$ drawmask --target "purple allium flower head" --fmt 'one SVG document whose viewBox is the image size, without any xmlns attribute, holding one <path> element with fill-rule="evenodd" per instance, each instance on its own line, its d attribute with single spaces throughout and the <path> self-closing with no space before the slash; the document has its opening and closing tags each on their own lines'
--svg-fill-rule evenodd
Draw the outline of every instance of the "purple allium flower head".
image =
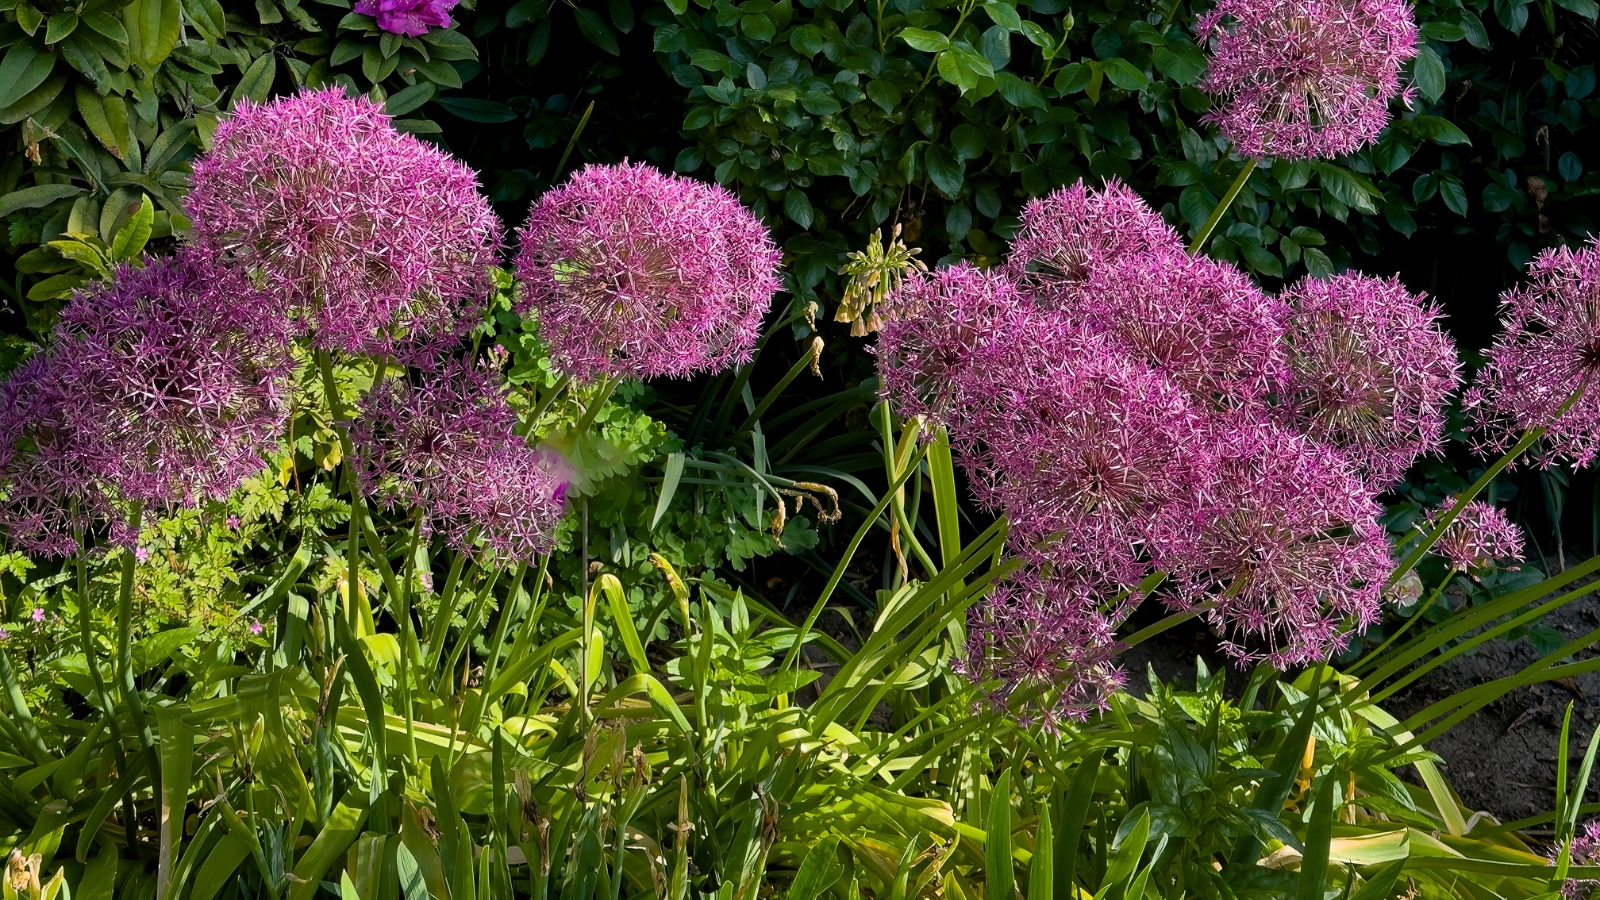
<svg viewBox="0 0 1600 900">
<path fill-rule="evenodd" d="M 1569 854 L 1569 864 L 1575 866 L 1592 866 L 1600 863 L 1600 820 L 1591 820 L 1577 833 L 1572 836 Z M 1600 880 L 1569 878 L 1562 884 L 1561 895 L 1569 900 L 1581 900 L 1592 897 L 1595 891 L 1600 889 Z M 1551 849 L 1550 857 L 1553 863 L 1558 860 L 1562 848 L 1557 846 Z"/>
<path fill-rule="evenodd" d="M 1199 528 L 1177 529 L 1154 542 L 1156 566 L 1170 574 L 1180 603 L 1210 602 L 1207 617 L 1224 636 L 1223 649 L 1242 663 L 1264 660 L 1279 668 L 1316 662 L 1348 641 L 1347 622 L 1362 631 L 1378 617 L 1381 590 L 1392 565 L 1371 490 L 1352 472 L 1337 451 L 1263 421 L 1254 423 L 1235 415 L 1217 422 L 1221 452 L 1215 485 L 1197 520 Z"/>
<path fill-rule="evenodd" d="M 590 165 L 539 198 L 521 232 L 516 266 L 524 291 L 521 309 L 534 309 L 557 367 L 574 378 L 682 376 L 715 371 L 750 359 L 762 319 L 779 285 L 779 255 L 764 225 L 723 188 L 662 172 L 648 164 Z"/>
<path fill-rule="evenodd" d="M 8 629 L 0 628 L 0 642 L 5 642 L 10 640 L 11 634 Z"/>
<path fill-rule="evenodd" d="M 130 545 L 137 536 L 114 500 L 161 508 L 223 497 L 263 465 L 261 454 L 273 445 L 285 419 L 292 369 L 289 325 L 242 273 L 213 265 L 187 250 L 172 258 L 151 261 L 143 268 L 121 267 L 111 282 L 76 295 L 62 311 L 51 350 L 16 371 L 6 385 L 0 412 L 0 433 L 6 437 L 5 502 L 0 518 L 15 544 L 52 557 L 76 553 L 80 535 L 99 522 L 110 521 L 113 541 Z"/>
<path fill-rule="evenodd" d="M 1102 592 L 1059 578 L 1045 578 L 1036 569 L 1024 568 L 1001 582 L 969 617 L 968 653 L 957 664 L 962 675 L 987 688 L 991 704 L 1004 707 L 1018 694 L 1030 701 L 1027 707 L 1048 731 L 1067 721 L 1082 721 L 1095 711 L 1104 709 L 1108 696 L 1122 685 L 1122 673 L 1114 664 L 1116 646 L 1112 632 L 1113 619 L 1103 608 L 1106 599 Z"/>
<path fill-rule="evenodd" d="M 1338 447 L 1356 470 L 1375 488 L 1384 489 L 1399 479 L 1419 455 L 1436 452 L 1442 444 L 1445 424 L 1444 407 L 1460 380 L 1453 342 L 1440 326 L 1441 312 L 1393 278 L 1382 279 L 1351 272 L 1324 279 L 1308 278 L 1291 287 L 1284 295 L 1293 311 L 1287 336 L 1294 373 L 1287 398 L 1298 423 L 1311 438 Z"/>
<path fill-rule="evenodd" d="M 1068 305 L 1090 276 L 1127 257 L 1169 251 L 1182 254 L 1184 247 L 1178 235 L 1137 193 L 1114 179 L 1095 190 L 1081 181 L 1029 202 L 1022 213 L 1020 230 L 1013 242 L 1006 269 L 1017 283 L 1049 305 Z"/>
<path fill-rule="evenodd" d="M 1185 388 L 1203 407 L 1224 409 L 1259 404 L 1287 382 L 1288 364 L 1282 343 L 1287 315 L 1287 306 L 1261 289 L 1234 265 L 1165 248 L 1156 252 L 1132 254 L 1092 275 L 1069 313 L 1112 337 L 1114 343 Z"/>
<path fill-rule="evenodd" d="M 1047 343 L 1058 348 L 1058 357 L 1028 373 L 1013 370 L 988 385 L 996 412 L 976 436 L 954 435 L 977 499 L 1010 519 L 1013 551 L 1086 587 L 1094 585 L 1108 592 L 1129 589 L 1150 573 L 1147 545 L 1153 529 L 1206 493 L 1213 465 L 1203 420 L 1181 389 L 1160 373 L 1142 365 L 1092 335 L 1062 325 Z"/>
<path fill-rule="evenodd" d="M 1389 121 L 1388 103 L 1401 94 L 1400 69 L 1416 52 L 1418 33 L 1407 0 L 1222 0 L 1195 25 L 1201 42 L 1210 44 L 1211 56 L 1201 89 L 1217 96 L 1218 104 L 1208 116 L 1241 154 L 1251 157 L 1332 158 L 1354 151 L 1375 139 Z"/>
<path fill-rule="evenodd" d="M 35 623 L 43 623 L 46 618 L 46 611 L 42 608 L 35 607 L 31 613 L 31 620 Z"/>
<path fill-rule="evenodd" d="M 206 252 L 243 265 L 278 299 L 315 330 L 315 343 L 322 348 L 424 361 L 442 345 L 451 344 L 474 320 L 492 285 L 487 270 L 494 264 L 502 228 L 480 192 L 474 170 L 429 145 L 394 130 L 381 106 L 365 98 L 346 99 L 342 89 L 330 88 L 241 108 L 218 126 L 211 151 L 194 163 L 193 186 L 186 202 L 196 244 Z"/>
<path fill-rule="evenodd" d="M 1594 239 L 1575 251 L 1566 247 L 1542 251 L 1529 266 L 1529 281 L 1502 294 L 1502 332 L 1486 352 L 1489 361 L 1465 395 L 1463 406 L 1473 415 L 1480 444 L 1489 451 L 1502 452 L 1517 442 L 1526 428 L 1545 427 L 1540 462 L 1546 465 L 1565 459 L 1582 469 L 1591 463 L 1600 449 L 1600 353 L 1600 239 Z M 1573 402 L 1574 391 L 1582 392 Z"/>
<path fill-rule="evenodd" d="M 1038 355 L 1025 347 L 1030 304 L 1005 273 L 961 264 L 910 276 L 882 308 L 884 321 L 875 350 L 882 394 L 902 417 L 926 416 L 931 424 L 949 426 L 953 434 L 977 434 L 995 399 L 982 382 L 991 377 L 999 378 Z"/>
<path fill-rule="evenodd" d="M 452 363 L 417 386 L 403 381 L 387 381 L 369 393 L 352 434 L 359 472 L 369 494 L 387 505 L 419 506 L 453 546 L 470 552 L 478 540 L 497 557 L 526 560 L 551 549 L 557 524 L 564 513 L 569 476 L 558 456 L 529 446 L 514 430 L 517 420 L 496 377 L 469 363 Z"/>
<path fill-rule="evenodd" d="M 385 31 L 415 38 L 423 36 L 432 28 L 449 28 L 452 23 L 449 13 L 457 4 L 458 0 L 357 0 L 353 12 L 375 18 L 379 28 Z"/>
<path fill-rule="evenodd" d="M 1447 560 L 1455 571 L 1470 572 L 1491 567 L 1500 561 L 1519 562 L 1523 559 L 1524 545 L 1522 533 L 1501 508 L 1481 500 L 1473 500 L 1465 505 L 1431 548 L 1431 552 Z M 1454 505 L 1455 498 L 1447 498 L 1441 506 L 1427 515 L 1426 524 L 1431 529 L 1442 515 Z"/>
</svg>

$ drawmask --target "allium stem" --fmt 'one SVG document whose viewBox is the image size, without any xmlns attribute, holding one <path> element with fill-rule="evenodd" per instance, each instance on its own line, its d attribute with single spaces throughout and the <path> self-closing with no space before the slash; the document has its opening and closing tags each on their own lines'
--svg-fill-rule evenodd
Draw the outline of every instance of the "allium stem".
<svg viewBox="0 0 1600 900">
<path fill-rule="evenodd" d="M 1391 575 L 1387 587 L 1392 588 L 1414 567 L 1456 519 L 1467 504 L 1473 500 L 1507 467 L 1546 433 L 1547 425 L 1539 425 L 1526 430 L 1520 440 L 1494 463 L 1466 490 L 1459 494 L 1451 507 L 1407 554 Z M 1558 421 L 1582 396 L 1587 386 L 1586 380 L 1566 399 L 1550 418 L 1551 423 Z"/>
<path fill-rule="evenodd" d="M 358 477 L 355 470 L 353 449 L 348 430 L 351 418 L 343 403 L 338 391 L 331 354 L 324 350 L 316 353 L 325 395 L 340 443 L 350 498 L 351 509 L 347 541 L 347 620 L 354 632 L 359 621 L 357 610 L 359 583 L 359 550 L 364 506 Z"/>
<path fill-rule="evenodd" d="M 438 666 L 443 650 L 443 644 L 448 632 L 448 628 L 455 611 L 455 600 L 462 570 L 467 558 L 467 553 L 458 551 L 452 563 L 441 598 L 437 614 L 430 631 L 430 637 L 424 671 L 430 671 Z"/>
<path fill-rule="evenodd" d="M 598 413 L 622 379 L 618 377 L 608 377 L 603 379 L 599 388 L 588 404 L 581 419 L 576 423 L 575 434 L 581 434 L 587 431 L 596 419 Z"/>
<path fill-rule="evenodd" d="M 1229 209 L 1258 164 L 1258 159 L 1251 157 L 1246 162 L 1225 195 L 1214 209 L 1188 248 L 1189 256 L 1197 255 L 1201 251 L 1225 212 Z"/>
<path fill-rule="evenodd" d="M 138 554 L 131 548 L 124 548 L 121 564 L 117 626 L 118 634 L 117 678 L 136 729 L 146 752 L 154 754 L 154 741 L 143 707 L 132 668 L 132 629 L 134 585 Z M 142 514 L 142 504 L 134 503 L 128 513 L 128 530 L 132 540 L 137 542 Z M 161 796 L 160 767 L 152 758 L 151 772 L 152 788 L 155 796 Z M 133 832 L 129 832 L 130 844 L 133 840 Z"/>
<path fill-rule="evenodd" d="M 563 374 L 558 381 L 544 397 L 540 398 L 525 420 L 517 430 L 518 435 L 524 437 L 529 436 L 542 416 L 559 396 L 565 392 L 571 383 L 571 377 Z"/>
<path fill-rule="evenodd" d="M 807 350 L 783 377 L 771 388 L 734 433 L 738 434 L 750 429 L 771 407 L 781 395 L 784 390 L 803 372 L 812 365 L 816 350 L 809 346 Z M 745 377 L 743 372 L 740 377 Z M 753 365 L 745 368 L 753 368 Z"/>
</svg>

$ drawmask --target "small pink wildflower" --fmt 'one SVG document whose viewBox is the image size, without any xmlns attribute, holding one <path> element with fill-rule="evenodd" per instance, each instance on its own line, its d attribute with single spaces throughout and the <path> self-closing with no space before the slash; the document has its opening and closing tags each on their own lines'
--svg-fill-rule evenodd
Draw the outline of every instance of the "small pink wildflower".
<svg viewBox="0 0 1600 900">
<path fill-rule="evenodd" d="M 42 608 L 35 607 L 31 613 L 31 620 L 35 623 L 43 623 L 46 618 L 46 611 Z"/>
<path fill-rule="evenodd" d="M 0 642 L 6 642 L 10 640 L 12 636 L 8 629 L 0 628 Z"/>
<path fill-rule="evenodd" d="M 252 619 L 248 629 L 252 635 L 261 635 L 264 629 L 262 623 L 258 620 Z"/>
<path fill-rule="evenodd" d="M 149 552 L 146 548 L 141 546 L 135 550 L 135 557 L 137 561 L 142 564 L 148 561 L 149 557 Z"/>
<path fill-rule="evenodd" d="M 240 528 L 241 524 L 241 520 L 239 516 L 235 515 L 229 515 L 226 521 L 228 529 L 236 530 Z"/>
</svg>

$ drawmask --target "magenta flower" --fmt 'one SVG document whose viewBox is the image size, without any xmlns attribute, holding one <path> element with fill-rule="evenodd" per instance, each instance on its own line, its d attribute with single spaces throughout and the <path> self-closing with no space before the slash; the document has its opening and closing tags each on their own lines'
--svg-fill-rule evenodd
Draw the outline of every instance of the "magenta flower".
<svg viewBox="0 0 1600 900">
<path fill-rule="evenodd" d="M 394 130 L 381 106 L 363 97 L 350 99 L 334 88 L 242 107 L 218 126 L 211 151 L 194 163 L 193 187 L 186 201 L 196 245 L 206 252 L 249 269 L 284 306 L 313 329 L 317 347 L 422 361 L 475 323 L 492 284 L 488 275 L 500 241 L 500 225 L 479 190 L 474 170 L 429 145 Z"/>
<path fill-rule="evenodd" d="M 1282 388 L 1288 378 L 1288 364 L 1282 341 L 1288 315 L 1286 305 L 1266 293 L 1234 265 L 1163 248 L 1157 252 L 1133 254 L 1096 272 L 1079 294 L 1069 313 L 1111 337 L 1115 344 L 1183 387 L 1200 404 L 1211 409 L 1258 405 Z"/>
<path fill-rule="evenodd" d="M 953 435 L 977 435 L 995 403 L 986 383 L 989 378 L 1006 378 L 1008 373 L 1042 355 L 1028 348 L 1031 303 L 1002 271 L 978 269 L 963 263 L 909 277 L 883 307 L 884 322 L 875 349 L 881 394 L 902 417 L 926 416 L 931 424 L 949 426 Z"/>
<path fill-rule="evenodd" d="M 541 332 L 560 371 L 585 381 L 603 377 L 679 377 L 719 370 L 750 359 L 762 320 L 779 285 L 779 255 L 765 227 L 724 188 L 661 172 L 646 164 L 608 166 L 590 165 L 541 197 L 519 234 L 520 250 L 515 264 L 524 289 L 520 310 L 533 309 L 538 315 Z"/>
<path fill-rule="evenodd" d="M 52 557 L 77 551 L 80 537 L 100 522 L 110 521 L 113 541 L 129 544 L 136 536 L 113 501 L 132 502 L 156 509 L 222 498 L 264 465 L 261 454 L 275 445 L 286 418 L 292 368 L 289 325 L 241 272 L 214 266 L 193 252 L 118 270 L 112 282 L 76 295 L 62 311 L 51 350 L 14 373 L 6 387 L 0 432 L 8 437 L 4 478 L 7 496 L 0 520 L 18 546 Z"/>
<path fill-rule="evenodd" d="M 1351 272 L 1325 279 L 1308 278 L 1291 287 L 1284 296 L 1293 310 L 1288 339 L 1294 372 L 1287 399 L 1300 427 L 1312 438 L 1339 448 L 1357 471 L 1375 488 L 1384 489 L 1402 477 L 1418 456 L 1439 451 L 1445 426 L 1444 408 L 1460 379 L 1453 342 L 1438 324 L 1443 314 L 1394 279 L 1382 279 Z"/>
<path fill-rule="evenodd" d="M 262 634 L 264 629 L 262 623 L 258 620 L 252 619 L 249 626 L 249 630 L 252 635 L 258 635 Z"/>
<path fill-rule="evenodd" d="M 241 521 L 238 515 L 229 515 L 226 521 L 228 529 L 237 530 L 241 525 Z"/>
<path fill-rule="evenodd" d="M 6 642 L 10 640 L 11 634 L 8 629 L 0 628 L 0 642 Z"/>
<path fill-rule="evenodd" d="M 1208 117 L 1245 157 L 1331 158 L 1352 152 L 1376 139 L 1389 120 L 1388 103 L 1401 94 L 1400 69 L 1415 54 L 1418 35 L 1410 4 L 1404 0 L 1222 0 L 1195 25 L 1201 43 L 1210 45 L 1209 67 L 1200 87 L 1215 96 L 1217 104 Z"/>
<path fill-rule="evenodd" d="M 1156 567 L 1170 574 L 1177 604 L 1206 604 L 1206 617 L 1225 637 L 1222 648 L 1242 664 L 1263 660 L 1279 668 L 1319 661 L 1346 643 L 1351 629 L 1363 630 L 1379 616 L 1381 590 L 1392 566 L 1383 529 L 1376 520 L 1380 510 L 1365 484 L 1353 474 L 1337 452 L 1269 424 L 1235 416 L 1217 423 L 1221 455 L 1212 492 L 1197 503 L 1198 515 L 1188 522 L 1174 516 L 1174 530 L 1152 542 Z"/>
<path fill-rule="evenodd" d="M 1465 505 L 1432 546 L 1430 551 L 1449 562 L 1453 570 L 1467 573 L 1489 568 L 1502 561 L 1519 562 L 1523 559 L 1524 546 L 1522 533 L 1501 508 L 1480 500 L 1474 500 Z M 1440 508 L 1427 514 L 1426 523 L 1430 530 L 1442 515 L 1454 505 L 1454 498 L 1447 498 Z"/>
<path fill-rule="evenodd" d="M 482 369 L 465 363 L 454 363 L 417 385 L 399 381 L 383 382 L 368 395 L 352 434 L 358 471 L 368 494 L 388 506 L 418 507 L 457 549 L 472 552 L 480 541 L 494 556 L 525 561 L 552 548 L 557 525 L 565 511 L 565 495 L 570 478 L 558 456 L 530 446 L 514 431 L 517 419 L 497 378 Z"/>
<path fill-rule="evenodd" d="M 1526 428 L 1545 427 L 1540 462 L 1546 465 L 1565 459 L 1580 469 L 1590 464 L 1600 449 L 1600 391 L 1595 384 L 1600 369 L 1600 294 L 1600 239 L 1593 239 L 1578 250 L 1562 247 L 1541 252 L 1529 266 L 1530 281 L 1503 293 L 1502 332 L 1486 352 L 1489 361 L 1465 395 L 1463 406 L 1473 415 L 1480 444 L 1487 450 L 1500 453 L 1517 442 Z"/>
<path fill-rule="evenodd" d="M 148 561 L 150 555 L 148 549 L 142 546 L 135 549 L 135 558 L 138 563 L 142 564 Z"/>
<path fill-rule="evenodd" d="M 385 31 L 415 38 L 423 36 L 432 28 L 449 28 L 452 23 L 449 13 L 457 4 L 458 0 L 357 0 L 353 12 L 375 18 L 379 28 Z"/>
<path fill-rule="evenodd" d="M 978 501 L 1009 518 L 1013 551 L 1086 588 L 1094 586 L 1107 593 L 1130 589 L 1150 573 L 1148 542 L 1168 518 L 1191 506 L 1194 495 L 1206 492 L 1214 462 L 1203 419 L 1176 384 L 1091 335 L 1061 327 L 1046 343 L 1058 349 L 1056 357 L 1024 374 L 1014 369 L 988 383 L 996 412 L 976 436 L 959 435 L 956 442 Z"/>
<path fill-rule="evenodd" d="M 1600 820 L 1590 820 L 1579 833 L 1572 836 L 1568 857 L 1571 866 L 1593 866 L 1600 862 Z M 1561 886 L 1561 895 L 1569 900 L 1582 900 L 1593 897 L 1595 891 L 1600 889 L 1600 879 L 1569 878 Z M 1562 847 L 1557 846 L 1551 849 L 1550 857 L 1553 865 L 1559 858 Z"/>
<path fill-rule="evenodd" d="M 1114 179 L 1099 189 L 1091 189 L 1082 181 L 1029 202 L 1021 215 L 1021 229 L 1013 242 L 1005 269 L 1018 284 L 1050 306 L 1071 305 L 1072 297 L 1095 272 L 1102 272 L 1123 259 L 1167 251 L 1183 253 L 1182 239 L 1137 193 Z"/>
<path fill-rule="evenodd" d="M 1067 722 L 1081 722 L 1094 712 L 1106 708 L 1107 698 L 1122 686 L 1123 674 L 1114 664 L 1116 649 L 1106 595 L 1063 579 L 1042 577 L 1037 570 L 1024 569 L 997 586 L 969 618 L 969 637 L 966 657 L 956 661 L 956 670 L 986 689 L 991 703 L 1002 707 L 1022 700 L 1024 724 L 1038 723 L 1051 732 Z"/>
<path fill-rule="evenodd" d="M 46 618 L 46 613 L 44 609 L 36 607 L 31 611 L 31 620 L 35 623 L 43 623 Z"/>
</svg>

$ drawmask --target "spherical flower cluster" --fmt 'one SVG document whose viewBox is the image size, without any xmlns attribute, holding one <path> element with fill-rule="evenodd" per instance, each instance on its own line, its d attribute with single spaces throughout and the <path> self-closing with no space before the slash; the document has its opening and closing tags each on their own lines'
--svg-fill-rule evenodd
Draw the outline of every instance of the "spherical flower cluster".
<svg viewBox="0 0 1600 900">
<path fill-rule="evenodd" d="M 522 309 L 534 309 L 556 365 L 573 378 L 682 376 L 718 370 L 750 359 L 762 319 L 778 287 L 778 253 L 765 227 L 724 188 L 664 173 L 647 164 L 590 165 L 539 199 L 519 234 L 520 248 L 515 266 L 523 288 Z"/>
<path fill-rule="evenodd" d="M 1351 272 L 1325 279 L 1308 278 L 1291 287 L 1284 295 L 1292 309 L 1288 340 L 1293 369 L 1288 403 L 1301 428 L 1314 439 L 1342 449 L 1354 468 L 1376 488 L 1386 488 L 1401 478 L 1417 457 L 1440 449 L 1445 423 L 1443 406 L 1459 384 L 1459 366 L 1451 339 L 1440 328 L 1441 313 L 1394 279 L 1382 279 Z"/>
<path fill-rule="evenodd" d="M 1430 310 L 1393 283 L 1351 276 L 1299 285 L 1285 297 L 1270 297 L 1230 264 L 1188 257 L 1158 215 L 1118 184 L 1094 191 L 1080 184 L 1029 205 L 1014 254 L 1003 268 L 984 272 L 961 264 L 910 278 L 886 306 L 878 353 L 881 392 L 899 411 L 945 427 L 979 503 L 1010 521 L 1009 551 L 1023 568 L 974 611 L 966 673 L 992 687 L 996 699 L 1026 694 L 1044 708 L 1047 721 L 1087 714 L 1099 689 L 1112 680 L 1111 634 L 1141 598 L 1139 586 L 1156 574 L 1167 576 L 1160 598 L 1172 608 L 1201 610 L 1225 638 L 1224 649 L 1238 661 L 1296 665 L 1323 658 L 1376 619 L 1391 563 L 1374 484 L 1365 478 L 1374 458 L 1408 461 L 1439 438 L 1442 405 L 1455 381 L 1455 359 Z M 1364 430 L 1318 426 L 1319 403 L 1359 402 Z M 1347 392 L 1319 394 L 1310 388 L 1325 381 Z M 1348 340 L 1340 345 L 1327 336 L 1341 326 Z"/>
<path fill-rule="evenodd" d="M 480 367 L 458 361 L 416 385 L 399 380 L 383 382 L 368 395 L 352 434 L 359 474 L 368 493 L 386 505 L 418 508 L 456 549 L 475 553 L 480 545 L 496 558 L 526 561 L 550 550 L 563 512 L 569 478 L 559 457 L 529 445 L 515 430 L 517 419 L 497 378 Z"/>
<path fill-rule="evenodd" d="M 1052 305 L 1070 304 L 1090 276 L 1123 259 L 1167 251 L 1183 253 L 1182 239 L 1137 193 L 1114 179 L 1098 190 L 1089 188 L 1081 181 L 1029 202 L 1024 209 L 1019 228 L 1004 270 L 1019 285 Z"/>
<path fill-rule="evenodd" d="M 1175 531 L 1156 543 L 1156 560 L 1175 586 L 1174 605 L 1202 606 L 1211 622 L 1228 637 L 1222 648 L 1240 662 L 1266 661 L 1279 668 L 1313 663 L 1345 645 L 1351 625 L 1361 631 L 1376 620 L 1380 607 L 1380 593 L 1391 564 L 1385 535 L 1376 518 L 1381 511 L 1371 492 L 1336 450 L 1273 425 L 1234 418 L 1218 423 L 1220 452 L 1215 481 L 1196 528 Z"/>
<path fill-rule="evenodd" d="M 1524 545 L 1522 532 L 1498 506 L 1475 499 L 1464 505 L 1431 548 L 1431 552 L 1445 559 L 1454 571 L 1470 573 L 1491 567 L 1500 562 L 1519 562 L 1523 559 Z M 1454 498 L 1448 498 L 1441 506 L 1427 515 L 1426 522 L 1430 530 L 1454 504 Z"/>
<path fill-rule="evenodd" d="M 1600 820 L 1591 820 L 1577 833 L 1572 836 L 1568 853 L 1569 865 L 1586 867 L 1600 864 Z M 1561 885 L 1561 896 L 1570 900 L 1582 900 L 1593 897 L 1596 891 L 1600 889 L 1600 879 L 1569 878 Z M 1563 847 L 1555 846 L 1549 851 L 1552 865 L 1558 861 Z"/>
<path fill-rule="evenodd" d="M 990 701 L 999 706 L 1021 700 L 1038 715 L 1023 714 L 1024 725 L 1036 719 L 1046 730 L 1056 730 L 1063 722 L 1078 721 L 1106 706 L 1106 698 L 1123 684 L 1123 674 L 1115 664 L 1116 647 L 1110 624 L 1121 617 L 1105 608 L 1106 600 L 1095 591 L 1059 578 L 1045 578 L 1036 570 L 1026 568 L 998 585 L 969 623 L 969 653 L 956 667 L 967 677 L 988 687 Z"/>
<path fill-rule="evenodd" d="M 1349 153 L 1376 139 L 1389 120 L 1389 102 L 1401 94 L 1400 69 L 1416 52 L 1418 33 L 1407 0 L 1223 0 L 1196 22 L 1196 32 L 1211 51 L 1202 89 L 1216 96 L 1218 104 L 1208 116 L 1241 154 L 1252 157 L 1332 158 Z"/>
<path fill-rule="evenodd" d="M 110 284 L 77 294 L 62 311 L 51 350 L 15 373 L 6 386 L 0 431 L 6 438 L 4 523 L 15 543 L 48 556 L 75 552 L 79 534 L 100 520 L 115 519 L 114 502 L 164 508 L 223 497 L 264 465 L 261 455 L 274 446 L 285 422 L 292 369 L 290 325 L 242 272 L 215 266 L 191 250 L 174 257 L 118 270 Z M 125 524 L 114 528 L 114 539 L 129 540 Z"/>
<path fill-rule="evenodd" d="M 475 320 L 492 285 L 487 270 L 495 261 L 501 226 L 479 191 L 474 171 L 441 151 L 394 130 L 381 106 L 365 98 L 349 98 L 335 87 L 257 105 L 247 104 L 217 126 L 212 150 L 194 163 L 193 187 L 185 203 L 198 249 L 248 269 L 285 308 L 313 329 L 316 346 L 422 362 L 440 346 L 452 343 Z"/>
<path fill-rule="evenodd" d="M 1600 239 L 1593 239 L 1576 251 L 1565 246 L 1540 253 L 1529 266 L 1529 281 L 1503 294 L 1502 332 L 1486 352 L 1488 360 L 1462 404 L 1473 414 L 1479 441 L 1487 451 L 1501 452 L 1517 442 L 1526 429 L 1544 428 L 1540 462 L 1547 464 L 1564 460 L 1580 468 L 1588 466 L 1600 450 L 1600 302 Z"/>
<path fill-rule="evenodd" d="M 458 0 L 357 0 L 353 12 L 375 18 L 378 27 L 385 31 L 414 38 L 424 36 L 431 28 L 449 28 L 452 23 L 449 13 L 457 4 Z"/>
</svg>

